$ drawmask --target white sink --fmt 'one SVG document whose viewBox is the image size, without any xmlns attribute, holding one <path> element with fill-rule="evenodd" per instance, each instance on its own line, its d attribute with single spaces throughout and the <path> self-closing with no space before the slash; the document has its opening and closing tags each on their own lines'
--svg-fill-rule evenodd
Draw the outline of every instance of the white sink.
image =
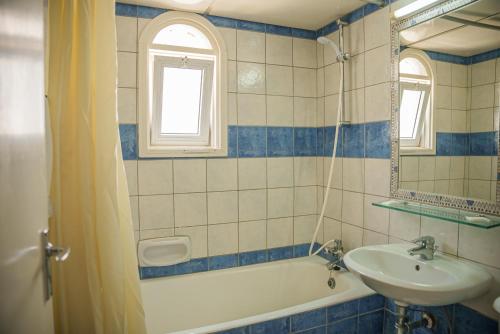
<svg viewBox="0 0 500 334">
<path fill-rule="evenodd" d="M 417 256 L 410 256 L 406 251 L 415 245 L 401 244 L 390 244 L 388 245 L 366 246 L 349 251 L 344 257 L 344 262 L 350 271 L 359 277 L 369 287 L 381 294 L 402 303 L 428 306 L 445 305 L 459 302 L 479 296 L 487 291 L 492 281 L 491 275 L 482 268 L 470 263 L 436 253 L 433 260 L 424 261 Z"/>
</svg>

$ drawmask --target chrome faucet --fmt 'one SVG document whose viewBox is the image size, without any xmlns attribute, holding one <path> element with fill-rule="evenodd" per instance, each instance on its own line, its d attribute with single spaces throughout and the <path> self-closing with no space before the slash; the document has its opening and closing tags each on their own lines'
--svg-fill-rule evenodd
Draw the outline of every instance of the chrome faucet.
<svg viewBox="0 0 500 334">
<path fill-rule="evenodd" d="M 338 239 L 334 239 L 334 246 L 332 247 L 325 247 L 325 250 L 327 254 L 333 255 L 336 258 L 326 264 L 328 270 L 338 270 L 340 269 L 339 264 L 342 262 L 344 254 L 343 249 L 342 241 Z"/>
<path fill-rule="evenodd" d="M 409 249 L 408 252 L 411 255 L 419 255 L 421 259 L 426 260 L 431 260 L 434 258 L 434 254 L 438 247 L 435 244 L 435 239 L 431 236 L 423 236 L 412 241 L 418 245 L 418 246 L 414 248 Z"/>
</svg>

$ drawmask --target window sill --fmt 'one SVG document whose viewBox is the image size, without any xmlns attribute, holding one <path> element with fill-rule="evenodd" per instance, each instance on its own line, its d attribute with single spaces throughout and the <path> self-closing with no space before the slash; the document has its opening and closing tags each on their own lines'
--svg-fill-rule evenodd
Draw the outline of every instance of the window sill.
<svg viewBox="0 0 500 334">
<path fill-rule="evenodd" d="M 183 158 L 206 157 L 228 157 L 228 152 L 226 148 L 218 149 L 199 148 L 181 149 L 163 149 L 149 149 L 144 151 L 140 149 L 139 156 L 141 158 Z"/>
<path fill-rule="evenodd" d="M 400 145 L 400 153 L 399 151 L 400 156 L 411 156 L 430 155 L 434 155 L 437 153 L 436 152 L 434 148 L 430 148 L 412 147 L 401 147 Z"/>
</svg>

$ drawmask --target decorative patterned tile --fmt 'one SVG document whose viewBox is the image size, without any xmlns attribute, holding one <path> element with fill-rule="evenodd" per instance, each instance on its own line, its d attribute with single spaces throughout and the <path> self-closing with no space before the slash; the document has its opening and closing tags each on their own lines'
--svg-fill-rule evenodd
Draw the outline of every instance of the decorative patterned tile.
<svg viewBox="0 0 500 334">
<path fill-rule="evenodd" d="M 365 141 L 364 136 L 365 124 L 351 124 L 349 125 L 342 126 L 343 138 L 343 157 L 347 157 L 358 158 L 364 157 L 365 153 Z"/>
<path fill-rule="evenodd" d="M 255 324 L 250 326 L 250 330 L 252 334 L 267 334 L 271 333 L 276 334 L 288 334 L 290 330 L 290 320 L 289 316 L 284 318 L 277 319 Z"/>
<path fill-rule="evenodd" d="M 268 254 L 267 250 L 259 250 L 257 251 L 253 251 L 249 252 L 239 253 L 239 262 L 240 266 L 249 265 L 266 262 L 268 261 Z"/>
<path fill-rule="evenodd" d="M 320 326 L 325 324 L 326 315 L 326 311 L 323 307 L 322 309 L 315 310 L 298 314 L 291 317 L 291 329 L 293 332 L 297 331 L 304 330 Z"/>
<path fill-rule="evenodd" d="M 390 122 L 388 121 L 381 122 L 367 123 L 365 127 L 365 157 L 370 158 L 377 158 L 390 159 Z"/>
<path fill-rule="evenodd" d="M 213 270 L 224 269 L 238 266 L 238 255 L 236 254 L 231 254 L 229 255 L 225 255 L 210 257 L 208 260 L 208 264 L 209 270 Z"/>
<path fill-rule="evenodd" d="M 288 156 L 293 156 L 293 128 L 289 127 L 267 127 L 267 156 L 271 157 Z"/>
<path fill-rule="evenodd" d="M 384 310 L 380 310 L 378 311 L 359 316 L 358 323 L 358 333 L 371 333 L 375 334 L 378 333 L 382 334 L 384 326 Z"/>
<path fill-rule="evenodd" d="M 316 128 L 294 128 L 294 156 L 316 156 L 317 135 L 316 131 L 317 132 Z"/>
<path fill-rule="evenodd" d="M 359 300 L 352 301 L 328 307 L 327 312 L 327 322 L 330 323 L 355 315 L 358 313 Z"/>
<path fill-rule="evenodd" d="M 238 127 L 238 157 L 266 157 L 266 127 Z"/>
<path fill-rule="evenodd" d="M 122 151 L 122 155 L 124 160 L 133 160 L 137 159 L 137 142 L 136 125 L 132 124 L 120 124 L 119 127 L 120 138 Z"/>
</svg>

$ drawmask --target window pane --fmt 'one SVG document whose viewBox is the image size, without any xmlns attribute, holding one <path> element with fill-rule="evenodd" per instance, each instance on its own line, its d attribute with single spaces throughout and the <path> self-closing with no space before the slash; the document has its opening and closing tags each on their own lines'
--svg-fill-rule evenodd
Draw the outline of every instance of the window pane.
<svg viewBox="0 0 500 334">
<path fill-rule="evenodd" d="M 159 44 L 188 47 L 203 49 L 212 49 L 211 44 L 207 38 L 202 32 L 195 28 L 191 26 L 183 24 L 173 24 L 161 30 L 155 37 L 153 41 L 154 44 Z"/>
<path fill-rule="evenodd" d="M 424 66 L 420 61 L 415 58 L 405 58 L 400 61 L 400 73 L 427 76 L 428 74 Z"/>
<path fill-rule="evenodd" d="M 201 97 L 203 74 L 203 70 L 164 67 L 161 131 L 162 134 L 200 134 L 200 123 Z"/>
<path fill-rule="evenodd" d="M 425 93 L 422 91 L 408 90 L 404 89 L 402 93 L 400 108 L 400 138 L 415 138 L 416 133 L 415 132 L 417 125 L 419 108 L 421 99 Z"/>
</svg>

